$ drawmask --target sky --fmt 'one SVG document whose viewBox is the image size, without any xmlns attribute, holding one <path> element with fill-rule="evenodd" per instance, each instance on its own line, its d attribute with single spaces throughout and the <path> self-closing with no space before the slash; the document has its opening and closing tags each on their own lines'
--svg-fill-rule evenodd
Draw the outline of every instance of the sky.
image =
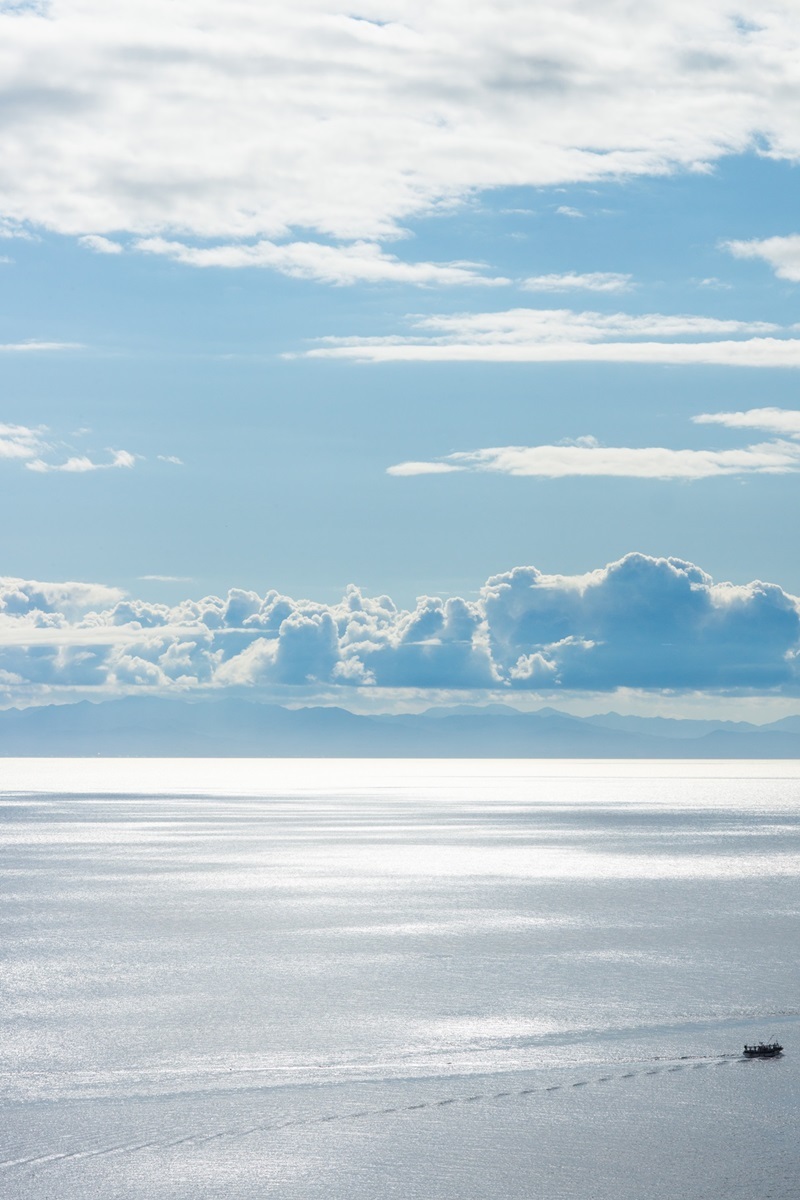
<svg viewBox="0 0 800 1200">
<path fill-rule="evenodd" d="M 352 8 L 320 0 L 0 1 L 0 374 L 0 492 L 4 513 L 0 591 L 0 703 L 6 706 L 153 692 L 191 698 L 228 694 L 383 711 L 462 699 L 748 716 L 799 710 L 800 574 L 796 513 L 800 464 L 800 16 L 794 3 L 556 2 L 369 0 Z"/>
</svg>

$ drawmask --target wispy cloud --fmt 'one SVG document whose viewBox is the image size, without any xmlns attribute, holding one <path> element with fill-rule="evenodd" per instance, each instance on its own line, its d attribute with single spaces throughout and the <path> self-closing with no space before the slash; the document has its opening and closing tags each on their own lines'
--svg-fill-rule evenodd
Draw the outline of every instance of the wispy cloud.
<svg viewBox="0 0 800 1200">
<path fill-rule="evenodd" d="M 691 419 L 698 424 L 714 424 L 736 429 L 756 429 L 787 436 L 800 438 L 800 410 L 790 410 L 773 407 L 765 407 L 740 411 L 699 414 Z"/>
<path fill-rule="evenodd" d="M 43 445 L 43 435 L 46 431 L 44 427 L 33 428 L 14 424 L 0 424 L 0 458 L 13 459 L 31 459 L 40 453 Z"/>
<path fill-rule="evenodd" d="M 779 236 L 758 240 L 734 240 L 723 243 L 723 247 L 727 249 L 736 257 L 742 259 L 760 259 L 768 263 L 773 269 L 777 277 L 794 282 L 800 281 L 800 235 L 795 234 L 786 236 Z"/>
<path fill-rule="evenodd" d="M 66 461 L 59 463 L 47 462 L 39 458 L 33 459 L 25 464 L 28 469 L 40 474 L 58 472 L 77 474 L 120 468 L 129 469 L 134 467 L 136 460 L 136 456 L 125 450 L 109 450 L 111 457 L 108 461 L 98 462 L 84 455 L 80 456 L 71 456 Z"/>
<path fill-rule="evenodd" d="M 562 292 L 580 290 L 604 293 L 617 293 L 629 291 L 632 287 L 632 275 L 607 272 L 580 273 L 569 272 L 562 274 L 548 274 L 529 277 L 519 285 L 525 290 L 539 292 Z"/>
<path fill-rule="evenodd" d="M 265 240 L 252 244 L 241 243 L 200 247 L 154 237 L 138 240 L 133 248 L 146 253 L 160 255 L 184 264 L 201 268 L 269 268 L 288 276 L 337 285 L 399 283 L 421 286 L 499 286 L 511 283 L 506 277 L 489 277 L 481 264 L 463 262 L 453 263 L 407 262 L 387 253 L 377 244 L 362 241 L 336 246 L 313 242 L 276 243 Z"/>
<path fill-rule="evenodd" d="M 454 461 L 446 460 L 438 460 L 436 461 L 408 461 L 388 468 L 387 474 L 398 476 L 409 476 L 452 473 L 465 468 Z"/>
<path fill-rule="evenodd" d="M 556 214 L 572 218 L 584 218 L 585 214 L 581 211 L 571 206 L 561 205 L 556 208 Z"/>
<path fill-rule="evenodd" d="M 80 343 L 39 341 L 32 340 L 19 343 L 0 343 L 0 353 L 44 353 L 77 350 L 86 348 Z"/>
<path fill-rule="evenodd" d="M 146 574 L 138 577 L 140 581 L 166 582 L 185 583 L 193 582 L 192 577 L 161 574 Z"/>
<path fill-rule="evenodd" d="M 68 440 L 52 431 L 45 425 L 30 427 L 18 424 L 0 423 L 0 460 L 15 460 L 35 474 L 63 473 L 77 475 L 119 469 L 132 469 L 143 456 L 125 449 L 106 448 L 107 458 L 99 458 L 93 453 L 74 453 L 75 445 L 73 439 L 84 438 L 93 431 L 87 428 L 80 428 L 73 431 Z M 155 455 L 157 460 L 166 464 L 183 466 L 183 462 L 177 455 Z"/>
<path fill-rule="evenodd" d="M 82 236 L 78 239 L 80 244 L 96 253 L 108 255 L 118 255 L 123 253 L 124 247 L 119 243 L 104 236 L 91 234 Z"/>
<path fill-rule="evenodd" d="M 694 480 L 723 476 L 796 472 L 800 467 L 800 444 L 773 442 L 727 451 L 683 449 L 677 450 L 660 447 L 633 448 L 625 447 L 544 445 L 496 447 L 451 454 L 439 463 L 402 463 L 388 468 L 388 474 L 401 476 L 431 473 L 433 466 L 444 466 L 450 470 L 462 470 L 554 479 L 581 476 L 674 480 Z"/>
<path fill-rule="evenodd" d="M 785 336 L 785 330 L 771 322 L 734 320 L 692 315 L 605 313 L 564 309 L 517 308 L 498 312 L 437 315 L 411 319 L 410 335 L 329 337 L 305 353 L 306 357 L 351 359 L 362 362 L 419 361 L 553 362 L 566 361 L 800 367 L 800 339 Z"/>
<path fill-rule="evenodd" d="M 667 480 L 695 480 L 729 476 L 795 473 L 800 470 L 800 412 L 775 409 L 761 409 L 738 413 L 700 414 L 692 419 L 697 424 L 718 424 L 736 428 L 756 428 L 788 436 L 762 443 L 734 449 L 675 449 L 663 447 L 636 447 L 604 446 L 591 436 L 553 445 L 492 447 L 452 453 L 430 462 L 412 461 L 395 464 L 387 469 L 388 474 L 401 477 L 428 474 L 444 474 L 456 471 L 489 472 L 512 476 L 548 479 L 572 477 L 610 477 Z"/>
</svg>

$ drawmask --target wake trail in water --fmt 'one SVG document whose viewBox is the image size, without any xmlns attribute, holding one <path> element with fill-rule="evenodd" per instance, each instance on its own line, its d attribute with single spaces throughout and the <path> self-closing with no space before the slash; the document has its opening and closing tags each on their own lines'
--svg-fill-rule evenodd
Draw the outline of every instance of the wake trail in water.
<svg viewBox="0 0 800 1200">
<path fill-rule="evenodd" d="M 0 1160 L 0 1171 L 37 1171 L 51 1166 L 152 1150 L 174 1149 L 183 1146 L 192 1148 L 214 1141 L 227 1139 L 236 1140 L 258 1134 L 337 1122 L 347 1122 L 479 1102 L 497 1102 L 608 1083 L 713 1066 L 728 1066 L 732 1061 L 747 1062 L 738 1054 L 725 1054 L 709 1056 L 681 1056 L 680 1060 L 654 1058 L 641 1063 L 641 1069 L 576 1080 L 570 1083 L 496 1091 L 489 1090 L 464 1096 L 453 1096 L 380 1108 L 333 1112 L 315 1116 L 193 1132 L 167 1139 L 163 1137 L 92 1147 Z M 652 1067 L 647 1064 L 660 1061 L 673 1062 L 674 1066 Z"/>
</svg>

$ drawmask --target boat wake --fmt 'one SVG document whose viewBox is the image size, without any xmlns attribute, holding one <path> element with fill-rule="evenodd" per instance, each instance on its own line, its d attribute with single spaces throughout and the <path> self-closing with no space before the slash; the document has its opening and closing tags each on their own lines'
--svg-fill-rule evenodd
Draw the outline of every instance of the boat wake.
<svg viewBox="0 0 800 1200">
<path fill-rule="evenodd" d="M 579 1078 L 567 1082 L 500 1090 L 484 1090 L 464 1095 L 453 1095 L 408 1103 L 351 1110 L 343 1109 L 322 1114 L 213 1128 L 201 1131 L 176 1131 L 153 1138 L 100 1146 L 87 1146 L 43 1154 L 0 1159 L 0 1172 L 37 1171 L 58 1165 L 149 1151 L 166 1151 L 182 1147 L 191 1149 L 217 1141 L 243 1139 L 258 1134 L 278 1133 L 284 1130 L 341 1122 L 353 1122 L 466 1104 L 510 1102 L 622 1081 L 676 1073 L 689 1069 L 723 1067 L 747 1061 L 739 1053 L 708 1056 L 682 1056 L 678 1059 L 657 1057 L 641 1063 L 638 1069 Z"/>
</svg>

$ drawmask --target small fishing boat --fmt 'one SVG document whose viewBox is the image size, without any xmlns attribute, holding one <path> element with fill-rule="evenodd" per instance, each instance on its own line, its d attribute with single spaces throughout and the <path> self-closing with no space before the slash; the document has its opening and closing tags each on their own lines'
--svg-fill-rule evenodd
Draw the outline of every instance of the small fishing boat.
<svg viewBox="0 0 800 1200">
<path fill-rule="evenodd" d="M 745 1044 L 743 1052 L 744 1057 L 751 1058 L 773 1058 L 782 1054 L 783 1050 L 783 1046 L 776 1041 L 768 1043 L 762 1042 L 751 1045 Z"/>
</svg>

